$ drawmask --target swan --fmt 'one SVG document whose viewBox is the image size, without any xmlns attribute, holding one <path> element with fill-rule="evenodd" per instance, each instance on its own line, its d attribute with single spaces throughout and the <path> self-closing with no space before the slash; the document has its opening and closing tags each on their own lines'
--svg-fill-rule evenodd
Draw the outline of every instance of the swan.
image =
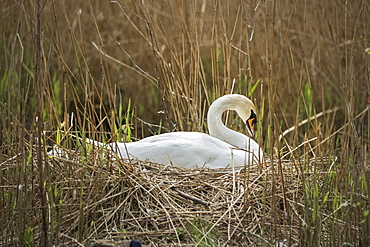
<svg viewBox="0 0 370 247">
<path fill-rule="evenodd" d="M 185 132 L 183 131 L 166 133 L 145 138 L 136 142 L 122 143 L 116 142 L 108 145 L 113 151 L 117 151 L 122 159 L 138 160 L 171 165 L 188 168 L 205 167 L 213 169 L 218 168 L 224 168 L 230 166 L 242 166 L 246 164 L 258 163 L 263 161 L 263 152 L 257 143 L 252 139 L 254 135 L 254 125 L 256 122 L 256 108 L 250 99 L 242 95 L 236 94 L 228 94 L 219 98 L 212 103 L 207 114 L 207 119 L 209 134 L 198 132 Z M 250 137 L 226 127 L 222 121 L 222 114 L 227 110 L 234 110 L 245 123 Z"/>
</svg>

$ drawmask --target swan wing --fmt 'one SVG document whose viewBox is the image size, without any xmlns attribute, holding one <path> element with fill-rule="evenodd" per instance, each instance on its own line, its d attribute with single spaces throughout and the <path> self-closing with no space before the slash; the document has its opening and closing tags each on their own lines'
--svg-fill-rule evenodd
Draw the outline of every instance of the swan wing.
<svg viewBox="0 0 370 247">
<path fill-rule="evenodd" d="M 246 163 L 250 163 L 253 159 L 253 154 L 245 151 L 233 149 L 235 148 L 228 143 L 204 133 L 196 132 L 173 132 L 146 138 L 137 142 L 127 143 L 117 143 L 121 156 L 124 158 L 143 160 L 147 160 L 152 162 L 166 164 L 172 164 L 176 166 L 191 168 L 196 166 L 201 167 L 203 166 L 211 168 L 222 168 L 232 164 L 242 165 Z M 252 145 L 258 145 L 253 141 Z"/>
</svg>

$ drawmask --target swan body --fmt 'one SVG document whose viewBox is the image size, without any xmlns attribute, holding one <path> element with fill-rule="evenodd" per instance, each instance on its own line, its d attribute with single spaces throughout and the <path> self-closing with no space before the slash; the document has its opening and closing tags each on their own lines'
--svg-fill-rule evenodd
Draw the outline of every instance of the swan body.
<svg viewBox="0 0 370 247">
<path fill-rule="evenodd" d="M 230 94 L 221 97 L 214 101 L 210 107 L 207 116 L 209 135 L 204 133 L 196 132 L 174 132 L 157 135 L 145 138 L 137 142 L 104 144 L 93 140 L 87 139 L 88 142 L 98 146 L 104 146 L 119 154 L 119 158 L 125 159 L 147 161 L 181 167 L 192 168 L 196 167 L 219 168 L 256 164 L 263 161 L 263 152 L 257 143 L 251 138 L 243 134 L 228 128 L 222 123 L 222 115 L 225 110 L 235 110 L 242 120 L 246 123 L 248 132 L 252 138 L 254 134 L 253 127 L 256 121 L 256 109 L 252 102 L 247 97 L 236 94 Z M 56 148 L 47 153 L 51 156 L 59 156 L 63 154 L 62 150 Z"/>
<path fill-rule="evenodd" d="M 230 94 L 218 98 L 211 106 L 207 115 L 209 134 L 197 132 L 172 132 L 148 137 L 136 142 L 124 143 L 112 143 L 109 145 L 112 150 L 118 152 L 123 159 L 134 159 L 189 168 L 199 167 L 218 168 L 223 168 L 229 166 L 242 166 L 248 164 L 263 162 L 263 152 L 257 143 L 251 138 L 243 134 L 227 128 L 222 122 L 221 118 L 224 111 L 229 110 L 235 110 L 247 125 L 249 134 L 253 137 L 253 125 L 256 121 L 255 108 L 253 104 L 247 97 L 236 94 Z"/>
</svg>

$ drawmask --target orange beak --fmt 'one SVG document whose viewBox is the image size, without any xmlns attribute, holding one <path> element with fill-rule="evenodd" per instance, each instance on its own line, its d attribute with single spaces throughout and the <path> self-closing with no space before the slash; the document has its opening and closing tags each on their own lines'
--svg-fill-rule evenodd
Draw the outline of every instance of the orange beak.
<svg viewBox="0 0 370 247">
<path fill-rule="evenodd" d="M 255 118 L 249 118 L 247 121 L 247 129 L 251 138 L 254 138 L 254 126 Z"/>
</svg>

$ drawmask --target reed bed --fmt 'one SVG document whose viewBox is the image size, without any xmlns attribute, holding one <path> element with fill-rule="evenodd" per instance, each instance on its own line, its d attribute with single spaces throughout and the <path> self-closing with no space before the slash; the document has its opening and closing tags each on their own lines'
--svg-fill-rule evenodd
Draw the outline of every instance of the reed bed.
<svg viewBox="0 0 370 247">
<path fill-rule="evenodd" d="M 136 238 L 151 246 L 370 246 L 369 160 L 370 126 L 370 12 L 369 1 L 304 1 L 174 0 L 148 1 L 27 1 L 5 0 L 0 5 L 0 49 L 3 55 L 0 61 L 0 246 L 93 246 L 95 240 L 118 241 Z M 151 135 L 174 131 L 197 131 L 207 133 L 206 113 L 211 103 L 218 97 L 231 92 L 248 96 L 256 104 L 258 120 L 256 139 L 265 153 L 265 163 L 233 170 L 184 169 L 139 161 L 119 160 L 114 153 L 90 145 L 87 137 L 104 143 L 136 141 Z M 245 127 L 234 113 L 228 111 L 222 119 L 232 129 L 245 133 Z M 51 156 L 47 153 L 56 146 L 61 153 Z"/>
</svg>

